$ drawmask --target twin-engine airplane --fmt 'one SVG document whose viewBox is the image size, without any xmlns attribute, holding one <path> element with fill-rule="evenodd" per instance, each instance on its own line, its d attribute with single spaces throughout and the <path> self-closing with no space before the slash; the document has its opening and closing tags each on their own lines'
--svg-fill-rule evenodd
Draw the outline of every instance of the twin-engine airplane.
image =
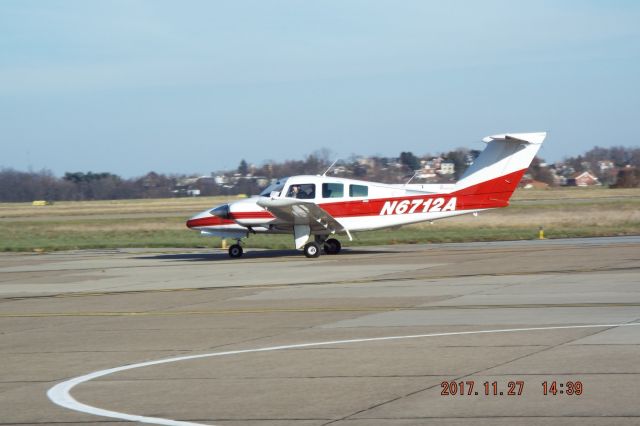
<svg viewBox="0 0 640 426">
<path fill-rule="evenodd" d="M 385 184 L 319 175 L 303 175 L 280 179 L 257 196 L 221 205 L 197 214 L 187 221 L 187 226 L 205 235 L 236 239 L 237 243 L 229 247 L 229 257 L 236 258 L 242 256 L 241 240 L 253 233 L 293 234 L 295 249 L 303 249 L 305 257 L 319 257 L 322 247 L 326 254 L 337 254 L 341 249 L 341 244 L 333 235 L 344 234 L 352 241 L 352 232 L 394 227 L 508 206 L 510 198 L 546 137 L 546 133 L 515 133 L 490 136 L 483 139 L 488 145 L 456 184 Z"/>
</svg>

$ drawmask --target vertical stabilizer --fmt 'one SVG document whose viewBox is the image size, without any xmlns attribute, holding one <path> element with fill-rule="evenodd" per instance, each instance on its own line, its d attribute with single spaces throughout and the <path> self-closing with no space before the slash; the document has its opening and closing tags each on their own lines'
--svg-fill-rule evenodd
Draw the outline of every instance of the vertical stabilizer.
<svg viewBox="0 0 640 426">
<path fill-rule="evenodd" d="M 546 131 L 537 133 L 513 133 L 488 136 L 482 140 L 488 144 L 486 148 L 468 169 L 456 184 L 455 193 L 466 196 L 469 203 L 468 208 L 483 208 L 502 207 L 508 205 L 508 201 L 542 144 L 546 136 Z"/>
</svg>

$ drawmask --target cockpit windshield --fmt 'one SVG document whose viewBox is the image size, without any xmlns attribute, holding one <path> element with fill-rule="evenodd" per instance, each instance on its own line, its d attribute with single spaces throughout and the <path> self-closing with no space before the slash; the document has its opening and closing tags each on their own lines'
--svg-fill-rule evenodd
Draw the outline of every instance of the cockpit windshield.
<svg viewBox="0 0 640 426">
<path fill-rule="evenodd" d="M 286 183 L 288 178 L 282 178 L 277 181 L 266 188 L 260 193 L 260 196 L 269 197 L 271 196 L 273 192 L 276 192 L 275 196 L 278 197 L 281 195 L 281 192 L 284 187 Z"/>
</svg>

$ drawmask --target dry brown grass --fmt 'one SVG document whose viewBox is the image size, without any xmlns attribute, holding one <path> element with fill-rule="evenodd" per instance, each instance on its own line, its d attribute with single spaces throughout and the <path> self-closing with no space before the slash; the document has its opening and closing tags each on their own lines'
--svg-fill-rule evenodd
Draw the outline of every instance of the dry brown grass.
<svg viewBox="0 0 640 426">
<path fill-rule="evenodd" d="M 438 227 L 459 228 L 487 228 L 533 226 L 538 227 L 613 226 L 640 223 L 640 197 L 635 198 L 634 193 L 640 194 L 640 190 L 626 190 L 616 195 L 615 199 L 608 196 L 608 191 L 597 190 L 566 189 L 553 191 L 554 198 L 540 198 L 548 195 L 549 191 L 536 191 L 517 194 L 520 201 L 514 201 L 512 207 L 481 212 L 477 217 L 465 215 L 437 222 Z M 179 231 L 185 230 L 185 219 L 195 213 L 228 200 L 220 197 L 207 197 L 209 198 L 157 200 L 137 200 L 122 202 L 80 202 L 49 206 L 45 208 L 57 208 L 57 214 L 47 214 L 47 228 L 55 232 L 112 232 Z M 15 221 L 25 216 L 15 215 L 4 220 Z M 430 227 L 429 223 L 414 225 L 419 228 Z M 116 216 L 130 214 L 130 217 L 118 219 Z M 29 205 L 23 210 L 40 209 Z M 574 202 L 561 203 L 565 198 Z M 532 205 L 528 200 L 536 200 Z M 587 201 L 577 202 L 579 198 Z M 568 196 L 556 197 L 563 194 Z"/>
<path fill-rule="evenodd" d="M 90 201 L 61 201 L 48 206 L 34 206 L 30 203 L 0 203 L 0 218 L 16 218 L 53 217 L 98 215 L 102 216 L 144 213 L 166 213 L 183 214 L 189 216 L 195 213 L 225 202 L 239 199 L 236 197 L 192 197 L 188 198 L 150 199 L 122 200 Z"/>
<path fill-rule="evenodd" d="M 540 208 L 534 205 L 528 208 L 513 209 L 509 208 L 488 211 L 479 213 L 477 217 L 467 215 L 446 219 L 437 225 L 442 226 L 465 228 L 484 227 L 502 227 L 537 226 L 573 227 L 577 225 L 584 226 L 611 226 L 635 223 L 640 224 L 640 202 L 631 204 L 623 203 L 617 203 L 609 207 L 605 204 L 599 204 L 587 206 L 571 205 L 564 209 L 556 209 Z M 420 224 L 419 227 L 429 226 L 429 224 Z"/>
<path fill-rule="evenodd" d="M 126 215 L 145 214 L 182 216 L 189 216 L 195 213 L 229 201 L 238 200 L 234 195 L 224 197 L 200 197 L 157 199 L 116 200 L 94 201 L 61 201 L 49 206 L 34 206 L 30 203 L 0 203 L 0 218 L 23 218 L 28 219 L 42 217 L 53 218 L 62 217 L 99 215 L 103 218 L 108 218 L 112 215 Z M 640 198 L 640 188 L 622 189 L 610 189 L 598 187 L 596 188 L 554 188 L 546 190 L 517 190 L 513 197 L 513 202 L 532 200 L 562 200 L 618 198 Z"/>
<path fill-rule="evenodd" d="M 78 233 L 112 233 L 143 232 L 184 230 L 186 232 L 188 231 L 183 220 L 164 220 L 163 219 L 147 221 L 138 220 L 130 221 L 112 221 L 100 222 L 99 224 L 88 222 L 79 222 L 57 223 L 48 225 L 47 228 L 52 232 L 69 233 L 73 232 Z"/>
<path fill-rule="evenodd" d="M 640 197 L 640 188 L 629 188 L 611 189 L 604 187 L 561 187 L 557 188 L 551 188 L 543 190 L 529 189 L 517 189 L 511 200 L 517 201 L 522 200 L 546 200 L 573 199 L 580 199 L 625 198 Z"/>
</svg>

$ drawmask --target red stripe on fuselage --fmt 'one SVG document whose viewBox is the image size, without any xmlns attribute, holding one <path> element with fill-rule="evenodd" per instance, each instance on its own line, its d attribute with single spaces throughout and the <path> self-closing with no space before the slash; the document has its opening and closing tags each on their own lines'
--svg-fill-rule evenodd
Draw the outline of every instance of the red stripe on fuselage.
<svg viewBox="0 0 640 426">
<path fill-rule="evenodd" d="M 386 202 L 421 199 L 425 201 L 431 199 L 444 198 L 444 206 L 452 197 L 456 197 L 456 211 L 506 207 L 509 199 L 513 193 L 526 170 L 526 169 L 480 183 L 451 193 L 437 194 L 424 194 L 376 199 L 369 199 L 328 203 L 320 203 L 319 206 L 332 216 L 338 218 L 343 217 L 366 216 L 379 216 Z M 417 208 L 414 213 L 423 213 L 422 208 Z"/>
<path fill-rule="evenodd" d="M 190 228 L 199 227 L 216 226 L 234 224 L 236 223 L 232 220 L 223 219 L 214 215 L 210 217 L 206 217 L 194 219 L 187 220 L 186 226 Z"/>
<path fill-rule="evenodd" d="M 265 210 L 265 211 L 241 212 L 233 212 L 228 215 L 232 219 L 273 219 L 274 217 L 272 214 Z"/>
</svg>

